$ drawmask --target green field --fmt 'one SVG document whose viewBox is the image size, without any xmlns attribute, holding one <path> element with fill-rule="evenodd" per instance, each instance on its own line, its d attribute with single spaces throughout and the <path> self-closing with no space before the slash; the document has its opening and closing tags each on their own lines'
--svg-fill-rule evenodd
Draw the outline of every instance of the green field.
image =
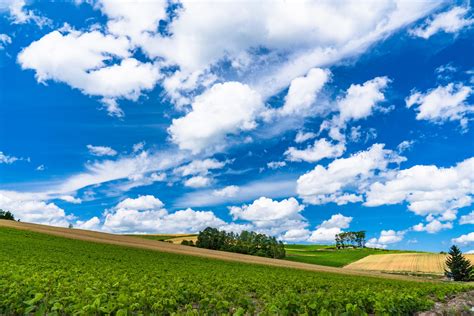
<svg viewBox="0 0 474 316">
<path fill-rule="evenodd" d="M 431 308 L 434 299 L 438 300 L 457 292 L 468 289 L 468 285 L 419 282 L 312 272 L 216 260 L 150 251 L 62 238 L 48 235 L 0 227 L 0 314 L 70 315 L 74 314 L 99 315 L 112 313 L 117 315 L 150 314 L 166 315 L 174 314 L 295 314 L 326 315 L 334 314 L 359 315 L 366 313 L 391 314 L 405 314 Z"/>
<path fill-rule="evenodd" d="M 320 245 L 304 245 L 290 244 L 285 246 L 286 254 L 286 259 L 288 260 L 334 267 L 341 267 L 361 259 L 369 255 L 376 254 L 406 253 L 411 251 L 388 250 L 368 248 L 358 249 L 336 249 L 332 246 Z"/>
</svg>

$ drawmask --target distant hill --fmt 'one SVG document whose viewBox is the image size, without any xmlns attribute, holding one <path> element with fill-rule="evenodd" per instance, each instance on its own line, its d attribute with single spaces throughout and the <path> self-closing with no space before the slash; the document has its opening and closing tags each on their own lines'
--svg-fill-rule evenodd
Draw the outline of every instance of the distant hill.
<svg viewBox="0 0 474 316">
<path fill-rule="evenodd" d="M 289 244 L 285 246 L 287 256 L 286 259 L 288 260 L 313 264 L 336 267 L 343 267 L 366 257 L 370 255 L 379 254 L 412 253 L 415 251 L 391 250 L 368 248 L 355 248 L 337 249 L 333 246 L 325 245 L 311 245 Z"/>
</svg>

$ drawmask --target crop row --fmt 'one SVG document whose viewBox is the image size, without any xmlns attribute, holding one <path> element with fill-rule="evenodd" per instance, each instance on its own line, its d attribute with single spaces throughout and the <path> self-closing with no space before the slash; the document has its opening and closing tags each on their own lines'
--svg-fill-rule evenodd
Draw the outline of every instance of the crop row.
<svg viewBox="0 0 474 316">
<path fill-rule="evenodd" d="M 222 261 L 99 244 L 4 228 L 0 228 L 0 314 L 23 314 L 27 313 L 61 315 L 68 314 L 115 314 L 119 315 L 144 314 L 168 315 L 173 314 L 259 314 L 362 315 L 366 313 L 389 314 L 407 314 L 432 307 L 433 299 L 441 300 L 448 295 L 469 288 L 462 285 L 404 281 L 319 273 Z"/>
</svg>

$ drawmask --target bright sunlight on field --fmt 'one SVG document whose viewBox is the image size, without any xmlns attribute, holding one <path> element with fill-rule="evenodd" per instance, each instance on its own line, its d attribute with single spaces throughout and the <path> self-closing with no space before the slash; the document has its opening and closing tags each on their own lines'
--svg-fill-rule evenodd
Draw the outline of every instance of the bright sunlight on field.
<svg viewBox="0 0 474 316">
<path fill-rule="evenodd" d="M 0 271 L 0 314 L 52 314 L 59 315 L 84 314 L 89 315 L 118 314 L 155 314 L 159 315 L 180 314 L 229 314 L 240 315 L 251 314 L 283 315 L 290 314 L 325 315 L 348 314 L 353 315 L 374 314 L 412 314 L 418 311 L 430 309 L 435 301 L 464 290 L 473 289 L 470 285 L 444 284 L 440 282 L 419 282 L 306 271 L 210 259 L 68 239 L 54 236 L 2 227 L 0 231 L 0 261 L 3 267 Z"/>
<path fill-rule="evenodd" d="M 422 253 L 402 253 L 400 254 L 383 254 L 371 255 L 345 266 L 346 269 L 367 270 L 379 271 L 402 272 L 427 273 L 432 274 L 443 274 L 445 266 L 446 254 Z M 467 254 L 466 257 L 472 262 L 474 262 L 474 254 Z"/>
<path fill-rule="evenodd" d="M 290 244 L 285 246 L 287 255 L 286 260 L 308 263 L 327 266 L 338 267 L 342 267 L 366 257 L 375 254 L 387 254 L 405 252 L 411 252 L 409 251 L 389 250 L 368 248 L 356 249 L 342 249 L 336 250 L 333 246 L 313 245 L 296 245 Z"/>
</svg>

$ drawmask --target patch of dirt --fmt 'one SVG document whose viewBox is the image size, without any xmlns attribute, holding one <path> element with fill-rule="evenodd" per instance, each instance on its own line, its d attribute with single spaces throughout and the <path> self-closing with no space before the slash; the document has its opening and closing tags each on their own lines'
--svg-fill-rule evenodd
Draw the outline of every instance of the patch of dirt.
<svg viewBox="0 0 474 316">
<path fill-rule="evenodd" d="M 445 302 L 436 302 L 432 310 L 415 314 L 421 316 L 426 316 L 449 315 L 454 315 L 467 316 L 474 315 L 474 290 L 469 292 L 460 293 L 450 298 Z"/>
</svg>

